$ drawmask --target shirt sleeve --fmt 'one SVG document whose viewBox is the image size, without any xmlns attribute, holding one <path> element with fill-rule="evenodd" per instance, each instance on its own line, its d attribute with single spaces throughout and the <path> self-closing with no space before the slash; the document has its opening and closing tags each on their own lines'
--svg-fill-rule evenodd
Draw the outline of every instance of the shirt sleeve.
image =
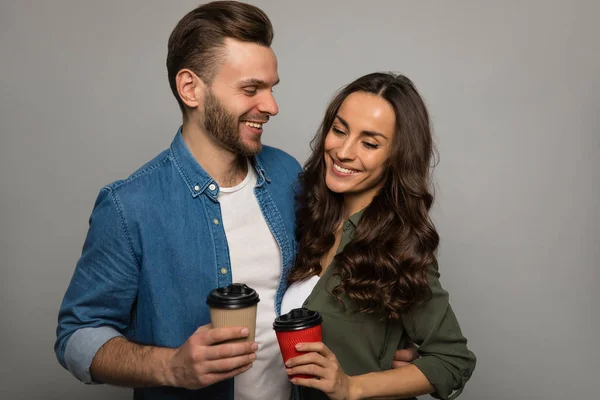
<svg viewBox="0 0 600 400">
<path fill-rule="evenodd" d="M 136 298 L 139 269 L 138 259 L 133 250 L 132 241 L 120 202 L 114 190 L 107 187 L 101 190 L 96 201 L 89 223 L 89 228 L 81 256 L 78 262 L 59 311 L 55 352 L 59 363 L 84 383 L 91 383 L 90 368 L 93 358 L 100 347 L 109 340 L 122 334 L 129 325 L 132 306 Z"/>
<path fill-rule="evenodd" d="M 456 317 L 449 303 L 449 295 L 441 286 L 436 263 L 428 268 L 428 281 L 432 296 L 428 301 L 403 315 L 403 323 L 407 333 L 413 342 L 417 344 L 420 357 L 411 363 L 420 369 L 435 389 L 434 397 L 446 400 L 454 399 L 460 394 L 471 375 L 476 365 L 476 357 L 467 347 L 467 340 L 462 334 Z"/>
</svg>

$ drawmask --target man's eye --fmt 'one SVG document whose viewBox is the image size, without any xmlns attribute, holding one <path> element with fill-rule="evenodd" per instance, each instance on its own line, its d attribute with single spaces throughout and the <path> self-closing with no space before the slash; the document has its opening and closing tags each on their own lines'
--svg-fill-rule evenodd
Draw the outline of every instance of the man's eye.
<svg viewBox="0 0 600 400">
<path fill-rule="evenodd" d="M 257 88 L 255 87 L 246 87 L 248 88 L 243 88 L 243 91 L 248 95 L 255 95 L 257 92 Z"/>
</svg>

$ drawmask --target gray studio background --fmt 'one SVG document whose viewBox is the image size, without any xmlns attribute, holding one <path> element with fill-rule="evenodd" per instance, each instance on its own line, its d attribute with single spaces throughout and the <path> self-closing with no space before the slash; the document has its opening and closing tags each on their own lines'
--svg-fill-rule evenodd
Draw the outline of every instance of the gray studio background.
<svg viewBox="0 0 600 400">
<path fill-rule="evenodd" d="M 274 48 L 279 58 L 280 85 L 275 91 L 282 112 L 267 125 L 263 141 L 286 150 L 304 163 L 310 142 L 334 90 L 362 74 L 378 70 L 398 70 L 413 79 L 430 107 L 441 159 L 436 171 L 437 200 L 434 218 L 442 238 L 440 253 L 442 279 L 471 347 L 478 357 L 478 367 L 461 398 L 466 400 L 497 399 L 596 399 L 600 374 L 600 293 L 600 209 L 600 24 L 599 1 L 284 1 L 252 1 L 269 13 L 276 31 Z M 80 384 L 58 365 L 53 352 L 57 311 L 82 246 L 94 200 L 102 185 L 124 177 L 170 144 L 181 118 L 168 87 L 165 64 L 167 37 L 179 18 L 197 5 L 197 1 L 16 1 L 0 1 L 0 262 L 1 268 L 0 399 L 129 399 L 130 390 Z"/>
</svg>

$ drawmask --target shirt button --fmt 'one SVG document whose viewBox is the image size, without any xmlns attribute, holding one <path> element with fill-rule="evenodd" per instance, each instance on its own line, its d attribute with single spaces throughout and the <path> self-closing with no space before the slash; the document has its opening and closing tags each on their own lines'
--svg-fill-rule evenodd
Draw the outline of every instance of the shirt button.
<svg viewBox="0 0 600 400">
<path fill-rule="evenodd" d="M 227 269 L 225 268 L 221 268 L 220 270 L 221 274 L 226 275 L 227 273 Z"/>
<path fill-rule="evenodd" d="M 194 190 L 197 191 L 201 190 L 200 189 L 200 188 L 197 184 L 195 187 L 194 185 Z"/>
<path fill-rule="evenodd" d="M 216 185 L 214 184 L 210 184 L 209 187 L 210 190 L 213 191 L 216 189 Z"/>
<path fill-rule="evenodd" d="M 220 224 L 219 223 L 218 219 L 214 218 L 216 219 L 213 219 L 213 223 L 216 225 Z"/>
</svg>

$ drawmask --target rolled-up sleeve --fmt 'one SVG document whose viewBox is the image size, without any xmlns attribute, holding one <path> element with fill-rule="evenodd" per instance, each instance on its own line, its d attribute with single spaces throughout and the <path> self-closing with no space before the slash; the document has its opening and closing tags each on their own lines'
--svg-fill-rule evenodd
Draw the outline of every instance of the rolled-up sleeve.
<svg viewBox="0 0 600 400">
<path fill-rule="evenodd" d="M 430 300 L 407 313 L 403 317 L 403 321 L 407 334 L 418 346 L 420 357 L 411 363 L 420 369 L 435 389 L 434 397 L 449 400 L 456 398 L 462 391 L 466 383 L 471 376 L 476 364 L 476 357 L 467 347 L 467 341 L 462 333 L 456 317 L 449 303 L 448 293 L 441 287 L 437 265 L 431 265 L 428 271 L 428 280 L 432 296 Z"/>
<path fill-rule="evenodd" d="M 137 295 L 139 264 L 132 243 L 132 239 L 122 207 L 116 193 L 110 188 L 106 187 L 101 190 L 96 201 L 89 223 L 89 228 L 81 256 L 78 262 L 59 311 L 58 319 L 57 336 L 54 348 L 59 363 L 80 380 L 86 383 L 92 383 L 89 368 L 98 349 L 109 340 L 120 335 L 129 326 L 132 306 Z"/>
</svg>

